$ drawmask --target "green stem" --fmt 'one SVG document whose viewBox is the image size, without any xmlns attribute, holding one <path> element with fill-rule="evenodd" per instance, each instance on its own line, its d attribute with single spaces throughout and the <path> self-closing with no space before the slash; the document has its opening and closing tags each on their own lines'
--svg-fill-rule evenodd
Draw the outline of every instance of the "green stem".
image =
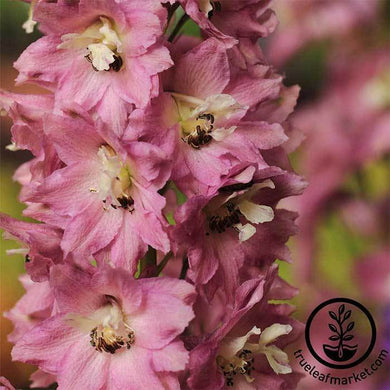
<svg viewBox="0 0 390 390">
<path fill-rule="evenodd" d="M 176 25 L 173 31 L 170 35 L 168 39 L 169 42 L 173 42 L 173 41 L 182 28 L 189 18 L 190 17 L 186 14 L 184 14 L 180 19 Z"/>
<path fill-rule="evenodd" d="M 189 265 L 188 258 L 186 255 L 183 259 L 183 260 L 182 268 L 180 274 L 180 279 L 185 279 L 187 272 L 189 268 Z"/>
<path fill-rule="evenodd" d="M 176 3 L 168 7 L 167 25 L 167 29 L 173 16 L 180 5 L 180 3 Z"/>
<path fill-rule="evenodd" d="M 156 266 L 157 261 L 156 260 L 157 255 L 156 253 L 156 249 L 152 248 L 154 247 L 149 246 L 148 250 L 146 254 L 142 260 L 141 258 L 141 272 L 148 266 Z"/>
<path fill-rule="evenodd" d="M 157 268 L 157 275 L 159 275 L 163 270 L 170 259 L 172 258 L 173 254 L 170 250 L 170 253 L 169 251 L 158 265 Z"/>
</svg>

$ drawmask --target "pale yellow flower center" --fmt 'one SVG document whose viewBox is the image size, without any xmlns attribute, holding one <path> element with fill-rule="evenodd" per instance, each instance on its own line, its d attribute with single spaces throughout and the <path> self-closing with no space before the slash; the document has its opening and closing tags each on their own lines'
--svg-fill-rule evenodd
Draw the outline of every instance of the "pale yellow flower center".
<svg viewBox="0 0 390 390">
<path fill-rule="evenodd" d="M 220 141 L 224 139 L 234 132 L 237 126 L 232 126 L 228 128 L 216 125 L 216 122 L 221 119 L 228 119 L 236 112 L 245 108 L 237 103 L 233 97 L 227 94 L 219 94 L 210 96 L 203 100 L 190 96 L 177 93 L 171 93 L 177 105 L 180 125 L 181 127 L 182 140 L 195 149 L 199 149 L 203 146 L 209 144 L 212 140 L 216 141 Z"/>
<path fill-rule="evenodd" d="M 99 180 L 96 186 L 90 188 L 89 191 L 96 194 L 102 200 L 106 207 L 110 206 L 115 209 L 119 208 L 128 209 L 130 212 L 134 211 L 134 201 L 131 195 L 132 187 L 132 178 L 128 164 L 123 162 L 111 146 L 107 145 L 103 145 L 99 148 L 98 157 L 100 164 L 101 171 L 99 176 Z"/>
<path fill-rule="evenodd" d="M 89 316 L 84 316 L 72 314 L 67 316 L 67 320 L 70 325 L 79 329 L 83 332 L 89 332 L 91 346 L 98 352 L 105 352 L 113 354 L 121 348 L 130 349 L 135 342 L 135 331 L 130 327 L 128 317 L 123 312 L 117 300 L 111 296 L 106 296 L 107 300 L 107 304 L 97 310 Z"/>
<path fill-rule="evenodd" d="M 255 326 L 245 335 L 241 337 L 231 338 L 227 338 L 222 341 L 216 360 L 218 366 L 225 378 L 226 386 L 230 387 L 234 387 L 237 374 L 242 375 L 248 383 L 255 381 L 251 374 L 254 369 L 255 356 L 259 354 L 264 354 L 275 373 L 280 374 L 287 374 L 292 372 L 289 362 L 287 354 L 279 348 L 272 344 L 278 337 L 289 334 L 293 328 L 289 325 L 284 325 L 276 323 L 263 330 L 263 332 Z M 249 339 L 255 336 L 259 338 L 257 343 L 250 342 Z"/>
<path fill-rule="evenodd" d="M 92 67 L 95 71 L 107 71 L 111 70 L 118 71 L 122 68 L 123 62 L 122 56 L 120 55 L 123 51 L 121 40 L 116 30 L 115 25 L 111 20 L 105 17 L 100 17 L 99 20 L 90 26 L 80 34 L 78 33 L 72 33 L 66 34 L 61 37 L 62 43 L 58 45 L 58 49 L 84 49 L 84 56 L 91 63 Z"/>
</svg>

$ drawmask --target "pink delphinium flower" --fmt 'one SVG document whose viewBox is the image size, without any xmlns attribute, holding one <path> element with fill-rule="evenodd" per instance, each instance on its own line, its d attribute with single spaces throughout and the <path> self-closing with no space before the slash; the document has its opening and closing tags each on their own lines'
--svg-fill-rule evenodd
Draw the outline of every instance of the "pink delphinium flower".
<svg viewBox="0 0 390 390">
<path fill-rule="evenodd" d="M 280 208 L 282 199 L 300 194 L 306 183 L 293 173 L 287 155 L 298 143 L 294 127 L 287 121 L 294 108 L 300 88 L 283 86 L 283 79 L 266 60 L 256 40 L 274 30 L 277 22 L 267 0 L 185 0 L 181 1 L 137 0 L 79 0 L 50 2 L 41 0 L 31 1 L 30 14 L 24 28 L 30 33 L 36 21 L 45 35 L 26 50 L 15 64 L 20 73 L 17 82 L 34 82 L 52 92 L 45 97 L 32 97 L 3 93 L 0 103 L 14 120 L 12 147 L 30 150 L 35 158 L 18 170 L 15 177 L 22 185 L 21 200 L 27 204 L 24 214 L 42 222 L 34 224 L 0 217 L 0 224 L 9 236 L 16 237 L 26 247 L 13 252 L 26 254 L 28 279 L 26 294 L 7 315 L 15 323 L 13 359 L 37 365 L 38 371 L 32 375 L 33 386 L 46 386 L 56 380 L 60 389 L 154 389 L 220 389 L 232 386 L 243 389 L 295 387 L 299 376 L 292 372 L 285 347 L 299 335 L 301 325 L 290 318 L 292 307 L 268 303 L 272 300 L 290 299 L 296 291 L 277 277 L 276 259 L 291 260 L 286 242 L 295 231 L 296 214 Z M 190 17 L 198 23 L 204 38 L 177 38 L 183 22 Z M 187 14 L 178 21 L 174 15 L 180 4 Z"/>
<path fill-rule="evenodd" d="M 150 141 L 150 137 L 164 148 L 173 133 L 175 140 L 175 154 L 172 178 L 185 195 L 211 193 L 220 186 L 222 180 L 235 167 L 256 164 L 260 170 L 268 165 L 264 163 L 260 151 L 271 149 L 280 145 L 287 140 L 280 123 L 267 122 L 259 115 L 256 120 L 242 120 L 249 110 L 261 102 L 277 98 L 281 85 L 281 77 L 270 77 L 265 73 L 256 77 L 248 77 L 234 74 L 234 70 L 229 67 L 228 54 L 224 46 L 215 39 L 208 39 L 187 52 L 175 55 L 176 65 L 170 71 L 163 75 L 165 82 L 164 88 L 166 92 L 152 102 L 150 106 L 144 110 L 136 110 L 131 114 L 128 136 L 142 140 Z M 157 129 L 155 133 L 150 132 L 150 127 Z M 244 92 L 248 87 L 252 93 Z"/>
<path fill-rule="evenodd" d="M 258 178 L 253 181 L 249 175 L 244 182 L 236 182 L 223 187 L 213 196 L 207 197 L 198 196 L 190 198 L 184 205 L 180 206 L 175 215 L 176 225 L 173 229 L 172 239 L 178 251 L 188 256 L 189 266 L 188 277 L 198 285 L 207 284 L 207 295 L 211 298 L 218 287 L 223 286 L 228 300 L 232 298 L 240 282 L 239 276 L 240 270 L 243 265 L 255 264 L 261 267 L 269 265 L 277 258 L 286 260 L 290 259 L 289 251 L 284 245 L 287 240 L 296 230 L 294 223 L 296 215 L 285 210 L 275 210 L 279 195 L 297 195 L 305 187 L 301 181 L 295 181 L 294 177 L 286 173 L 284 178 L 278 179 L 281 172 L 276 171 L 275 176 L 270 176 L 266 169 L 263 175 L 268 175 L 261 179 L 261 170 Z M 283 188 L 288 191 L 285 194 Z"/>
<path fill-rule="evenodd" d="M 31 151 L 34 156 L 38 157 L 42 149 L 43 140 L 44 136 L 42 128 L 42 119 L 45 114 L 52 112 L 54 105 L 54 98 L 52 94 L 30 95 L 26 95 L 0 91 L 0 109 L 6 112 L 13 121 L 11 129 L 12 139 L 12 144 L 7 148 L 11 150 L 27 149 Z"/>
<path fill-rule="evenodd" d="M 53 311 L 54 299 L 53 291 L 50 287 L 49 282 L 45 281 L 37 283 L 32 281 L 27 275 L 23 275 L 19 279 L 26 291 L 26 292 L 13 308 L 9 311 L 5 313 L 5 317 L 12 321 L 14 325 L 14 331 L 8 335 L 8 340 L 14 343 L 18 340 L 23 337 L 26 332 L 30 331 L 33 327 L 49 317 Z"/>
<path fill-rule="evenodd" d="M 119 123 L 115 130 L 120 131 L 133 104 L 137 106 L 145 106 L 151 97 L 158 93 L 158 73 L 172 65 L 168 50 L 161 43 L 166 11 L 159 2 L 146 0 L 141 2 L 125 1 L 117 2 L 113 0 L 101 1 L 84 0 L 77 2 L 61 2 L 51 3 L 40 1 L 34 6 L 33 19 L 39 22 L 40 28 L 46 35 L 28 47 L 15 64 L 20 73 L 16 82 L 35 82 L 55 92 L 57 106 L 61 107 L 71 100 L 87 109 L 96 108 L 103 119 L 110 123 Z"/>
<path fill-rule="evenodd" d="M 102 124 L 94 123 L 88 116 L 84 117 L 75 114 L 72 116 L 47 116 L 44 126 L 46 134 L 53 144 L 61 160 L 67 166 L 54 172 L 39 185 L 34 194 L 27 200 L 44 204 L 63 219 L 64 234 L 61 245 L 66 255 L 72 252 L 88 257 L 109 246 L 110 260 L 119 266 L 124 266 L 132 272 L 136 272 L 138 259 L 145 253 L 148 244 L 166 253 L 169 249 L 169 241 L 163 227 L 166 223 L 162 218 L 161 211 L 164 206 L 164 198 L 156 192 L 165 184 L 169 174 L 169 161 L 166 155 L 158 148 L 149 143 L 135 142 L 125 144 L 108 132 Z M 132 235 L 132 240 L 126 239 L 127 235 Z"/>
<path fill-rule="evenodd" d="M 58 266 L 52 269 L 50 281 L 56 301 L 56 311 L 54 315 L 36 326 L 17 341 L 12 353 L 15 359 L 36 364 L 45 371 L 56 375 L 60 388 L 64 389 L 85 388 L 91 389 L 96 388 L 114 389 L 121 388 L 143 388 L 164 389 L 164 382 L 173 380 L 179 371 L 184 369 L 189 355 L 178 337 L 193 317 L 191 306 L 195 296 L 193 287 L 186 282 L 167 278 L 144 279 L 135 281 L 129 273 L 122 269 L 103 268 L 92 275 L 74 267 Z"/>
</svg>

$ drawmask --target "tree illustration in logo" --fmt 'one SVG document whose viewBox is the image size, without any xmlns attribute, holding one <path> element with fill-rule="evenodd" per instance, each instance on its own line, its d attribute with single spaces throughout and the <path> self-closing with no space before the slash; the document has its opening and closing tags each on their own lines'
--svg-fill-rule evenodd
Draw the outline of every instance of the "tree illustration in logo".
<svg viewBox="0 0 390 390">
<path fill-rule="evenodd" d="M 351 316 L 351 310 L 345 311 L 345 305 L 343 304 L 338 307 L 338 314 L 332 311 L 328 312 L 330 317 L 336 322 L 337 326 L 332 323 L 328 323 L 330 330 L 335 334 L 329 337 L 329 340 L 338 342 L 336 346 L 325 344 L 323 346 L 324 351 L 327 356 L 334 361 L 338 361 L 342 362 L 346 361 L 350 359 L 355 355 L 358 345 L 350 345 L 346 343 L 350 341 L 355 337 L 351 334 L 348 334 L 353 330 L 355 323 L 350 321 L 346 327 L 345 323 Z"/>
</svg>

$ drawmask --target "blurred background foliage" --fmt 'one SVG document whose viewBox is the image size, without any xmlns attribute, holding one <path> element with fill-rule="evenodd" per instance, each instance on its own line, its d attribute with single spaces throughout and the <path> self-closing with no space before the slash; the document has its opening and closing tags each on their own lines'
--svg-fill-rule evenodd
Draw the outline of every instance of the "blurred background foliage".
<svg viewBox="0 0 390 390">
<path fill-rule="evenodd" d="M 315 266 L 317 289 L 325 288 L 340 296 L 359 297 L 361 292 L 353 274 L 353 270 L 356 260 L 373 251 L 378 244 L 378 237 L 367 237 L 350 230 L 341 219 L 338 211 L 330 210 L 316 227 L 315 236 L 319 245 Z M 17 74 L 11 66 L 23 50 L 40 36 L 36 29 L 33 34 L 26 35 L 21 26 L 27 17 L 28 7 L 25 3 L 15 1 L 1 0 L 1 87 L 12 91 L 25 92 L 37 91 L 37 87 L 25 86 L 18 88 L 14 87 L 14 80 Z M 285 76 L 286 85 L 300 84 L 301 88 L 299 106 L 320 96 L 322 90 L 326 83 L 326 63 L 329 59 L 329 41 L 324 39 L 305 46 L 286 62 L 281 71 Z M 19 185 L 11 179 L 16 168 L 23 162 L 29 160 L 29 152 L 10 152 L 4 148 L 10 141 L 9 129 L 12 121 L 2 115 L 1 120 L 0 211 L 23 220 L 22 214 L 23 206 L 17 201 Z M 18 255 L 8 257 L 4 251 L 18 246 L 15 242 L 2 240 L 0 255 L 1 312 L 9 310 L 24 292 L 17 279 L 19 274 L 24 273 L 24 258 Z M 358 178 L 351 174 L 344 183 L 345 188 L 357 194 L 363 189 L 366 196 L 374 199 L 382 196 L 389 192 L 390 181 L 388 160 L 373 161 L 364 166 Z M 6 335 L 12 331 L 12 324 L 1 316 L 1 360 L 0 375 L 6 376 L 18 388 L 28 386 L 28 377 L 35 368 L 19 363 L 12 363 L 10 359 L 11 345 L 7 342 Z M 307 314 L 307 306 L 311 304 L 305 293 L 313 290 L 313 286 L 301 286 L 301 295 L 294 300 L 298 308 L 296 316 L 304 321 Z M 293 285 L 299 285 L 299 278 L 294 271 L 294 264 L 280 263 L 281 275 Z M 192 35 L 199 35 L 199 28 L 191 21 L 185 25 L 185 33 Z M 302 172 L 300 164 L 300 149 L 292 155 L 292 163 L 298 173 Z M 383 1 L 381 16 L 384 20 L 389 15 L 390 1 Z M 292 239 L 290 245 L 297 262 L 296 240 Z"/>
</svg>

